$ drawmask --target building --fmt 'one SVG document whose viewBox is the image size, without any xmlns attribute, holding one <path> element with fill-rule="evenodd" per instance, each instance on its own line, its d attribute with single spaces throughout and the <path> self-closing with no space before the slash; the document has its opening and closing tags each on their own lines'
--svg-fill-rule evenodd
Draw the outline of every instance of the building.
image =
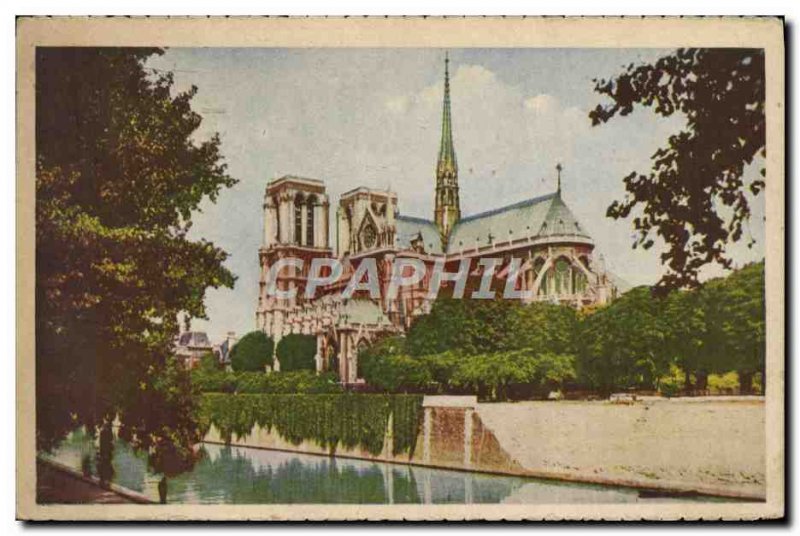
<svg viewBox="0 0 800 536">
<path fill-rule="evenodd" d="M 229 369 L 231 365 L 231 358 L 230 354 L 233 347 L 238 340 L 234 331 L 228 331 L 225 338 L 220 344 L 213 346 L 213 352 L 220 366 L 225 369 Z"/>
<path fill-rule="evenodd" d="M 448 62 L 446 58 L 441 139 L 435 174 L 435 208 L 432 220 L 403 215 L 395 193 L 359 187 L 342 194 L 336 211 L 335 252 L 331 245 L 328 225 L 330 204 L 323 181 L 289 175 L 268 183 L 264 200 L 264 237 L 259 253 L 261 273 L 256 319 L 257 326 L 277 342 L 288 333 L 303 333 L 317 337 L 317 370 L 336 370 L 344 383 L 357 383 L 357 360 L 359 351 L 382 335 L 405 332 L 415 317 L 428 313 L 433 300 L 428 295 L 435 264 L 443 265 L 450 274 L 468 265 L 468 288 L 478 289 L 485 268 L 480 259 L 497 258 L 503 259 L 494 276 L 498 283 L 516 272 L 514 287 L 531 292 L 528 301 L 546 301 L 579 307 L 608 303 L 618 291 L 601 258 L 593 258 L 594 242 L 569 209 L 561 194 L 561 165 L 557 165 L 556 190 L 552 193 L 474 215 L 463 216 L 460 207 L 457 161 L 452 129 Z M 375 260 L 380 282 L 380 300 L 361 293 L 344 300 L 340 292 L 365 258 Z M 310 298 L 304 296 L 311 261 L 316 258 L 340 258 L 347 269 L 337 281 L 316 290 Z M 395 297 L 388 292 L 393 262 L 401 258 L 420 259 L 425 265 L 426 273 L 417 285 L 401 288 Z M 279 260 L 292 257 L 302 259 L 304 265 L 284 267 L 271 277 L 271 269 Z M 268 291 L 272 285 L 279 290 L 299 289 L 296 295 L 287 299 Z M 442 292 L 452 291 L 452 285 L 444 285 Z"/>
<path fill-rule="evenodd" d="M 205 332 L 187 331 L 180 334 L 175 345 L 175 354 L 179 359 L 183 361 L 185 367 L 190 370 L 198 366 L 202 357 L 207 354 L 212 353 L 213 348 L 206 333 Z"/>
</svg>

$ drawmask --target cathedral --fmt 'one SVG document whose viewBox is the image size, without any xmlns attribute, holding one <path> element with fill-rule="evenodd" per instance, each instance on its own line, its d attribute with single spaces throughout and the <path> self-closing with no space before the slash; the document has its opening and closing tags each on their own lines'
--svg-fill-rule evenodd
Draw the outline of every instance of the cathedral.
<svg viewBox="0 0 800 536">
<path fill-rule="evenodd" d="M 452 130 L 448 58 L 445 63 L 441 140 L 435 171 L 435 206 L 432 220 L 402 214 L 396 193 L 359 187 L 340 195 L 336 213 L 333 245 L 329 225 L 330 202 L 323 181 L 287 175 L 267 183 L 264 201 L 264 230 L 262 246 L 259 250 L 260 284 L 256 314 L 256 326 L 276 342 L 291 332 L 317 337 L 316 370 L 336 372 L 343 383 L 358 383 L 358 353 L 380 337 L 406 332 L 416 316 L 428 314 L 434 300 L 428 293 L 435 266 L 453 274 L 467 265 L 467 288 L 478 288 L 486 267 L 481 259 L 501 259 L 498 268 L 490 275 L 495 284 L 504 285 L 510 276 L 514 287 L 527 292 L 523 301 L 543 301 L 577 307 L 606 303 L 615 298 L 619 289 L 599 258 L 593 256 L 594 242 L 566 205 L 561 192 L 561 165 L 556 166 L 557 186 L 555 192 L 477 214 L 462 216 L 459 197 L 458 168 Z M 358 292 L 344 299 L 341 291 L 366 258 L 377 265 L 380 297 Z M 321 258 L 338 259 L 346 269 L 340 278 L 315 290 L 310 297 L 305 292 L 312 260 Z M 388 293 L 394 261 L 405 258 L 424 262 L 425 273 L 418 283 Z M 278 271 L 269 269 L 284 258 L 301 259 L 302 266 L 287 266 Z M 299 290 L 292 297 L 278 296 L 268 289 Z M 452 285 L 443 285 L 438 296 L 452 292 Z M 274 369 L 281 369 L 277 358 Z"/>
</svg>

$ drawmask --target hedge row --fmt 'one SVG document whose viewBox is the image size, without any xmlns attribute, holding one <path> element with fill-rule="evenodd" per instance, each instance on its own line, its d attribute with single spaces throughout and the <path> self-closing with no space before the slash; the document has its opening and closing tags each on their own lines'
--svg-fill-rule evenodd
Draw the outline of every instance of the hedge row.
<svg viewBox="0 0 800 536">
<path fill-rule="evenodd" d="M 256 394 L 234 395 L 215 393 L 208 393 L 203 396 L 200 408 L 200 420 L 205 430 L 211 425 L 215 426 L 226 443 L 230 443 L 233 436 L 241 438 L 251 433 L 254 426 L 258 426 L 268 431 L 274 430 L 285 439 L 293 444 L 298 445 L 304 441 L 313 441 L 332 451 L 340 444 L 346 448 L 360 447 L 375 455 L 381 453 L 384 447 L 384 437 L 391 414 L 392 420 L 393 454 L 413 453 L 419 431 L 422 395 L 331 394 L 327 395 L 278 395 Z"/>
<path fill-rule="evenodd" d="M 207 370 L 195 369 L 192 373 L 192 383 L 199 390 L 203 392 L 234 393 L 291 394 L 331 394 L 343 391 L 334 374 L 318 374 L 308 371 L 278 372 L 269 373 L 259 372 L 232 372 L 217 370 Z"/>
</svg>

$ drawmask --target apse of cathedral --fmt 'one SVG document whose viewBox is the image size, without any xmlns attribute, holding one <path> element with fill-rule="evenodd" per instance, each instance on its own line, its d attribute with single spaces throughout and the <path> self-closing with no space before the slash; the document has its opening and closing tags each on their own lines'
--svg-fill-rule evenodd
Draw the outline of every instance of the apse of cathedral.
<svg viewBox="0 0 800 536">
<path fill-rule="evenodd" d="M 317 371 L 335 370 L 343 383 L 359 383 L 358 352 L 380 337 L 406 332 L 415 318 L 428 313 L 437 296 L 452 295 L 455 286 L 453 281 L 445 281 L 433 297 L 429 291 L 436 269 L 455 273 L 467 267 L 465 299 L 479 288 L 490 259 L 498 259 L 490 278 L 492 287 L 500 296 L 510 277 L 512 287 L 525 292 L 524 302 L 541 301 L 580 308 L 610 302 L 619 292 L 611 274 L 607 272 L 601 256 L 593 256 L 595 244 L 564 201 L 561 191 L 561 165 L 556 165 L 555 192 L 477 214 L 462 216 L 459 197 L 458 170 L 451 117 L 449 63 L 446 57 L 440 148 L 435 168 L 434 211 L 432 220 L 402 215 L 396 193 L 359 187 L 342 194 L 336 212 L 333 245 L 329 228 L 330 205 L 324 181 L 287 175 L 268 183 L 264 200 L 264 237 L 259 253 L 260 285 L 256 315 L 257 326 L 277 342 L 288 333 L 314 335 L 317 340 Z M 375 264 L 379 282 L 379 297 L 360 291 L 345 299 L 341 292 L 366 259 Z M 334 281 L 315 289 L 310 297 L 305 292 L 313 259 L 337 259 L 344 268 Z M 419 259 L 426 271 L 417 283 L 399 288 L 395 294 L 389 292 L 393 266 L 398 259 Z M 280 260 L 292 258 L 303 261 L 276 271 L 270 269 Z M 292 297 L 279 296 L 269 290 L 298 290 Z"/>
</svg>

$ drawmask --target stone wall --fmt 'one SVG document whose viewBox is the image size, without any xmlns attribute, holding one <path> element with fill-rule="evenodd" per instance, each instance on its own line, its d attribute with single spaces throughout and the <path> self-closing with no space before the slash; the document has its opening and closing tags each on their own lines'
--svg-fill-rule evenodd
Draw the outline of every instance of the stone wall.
<svg viewBox="0 0 800 536">
<path fill-rule="evenodd" d="M 231 444 L 248 447 L 282 450 L 312 454 L 332 455 L 398 463 L 409 463 L 425 466 L 519 474 L 520 467 L 514 463 L 488 428 L 483 423 L 477 411 L 477 399 L 473 396 L 434 396 L 425 398 L 423 404 L 424 417 L 414 451 L 396 456 L 392 454 L 391 421 L 387 427 L 383 451 L 377 456 L 359 448 L 346 448 L 339 445 L 334 449 L 323 447 L 313 441 L 304 441 L 297 446 L 284 439 L 273 430 L 269 432 L 256 426 L 249 435 L 238 439 L 234 436 Z M 208 443 L 223 443 L 218 431 L 212 426 L 205 439 Z"/>
<path fill-rule="evenodd" d="M 256 428 L 246 437 L 232 441 L 235 445 L 429 466 L 650 489 L 669 492 L 696 493 L 761 500 L 765 495 L 765 430 L 763 397 L 747 397 L 741 400 L 728 400 L 724 398 L 655 400 L 626 405 L 603 402 L 534 402 L 478 404 L 475 397 L 433 396 L 423 400 L 424 415 L 414 452 L 392 456 L 392 440 L 389 425 L 382 453 L 376 456 L 357 448 L 326 449 L 312 442 L 294 445 L 275 434 Z M 213 428 L 205 440 L 221 443 L 219 435 Z"/>
</svg>

